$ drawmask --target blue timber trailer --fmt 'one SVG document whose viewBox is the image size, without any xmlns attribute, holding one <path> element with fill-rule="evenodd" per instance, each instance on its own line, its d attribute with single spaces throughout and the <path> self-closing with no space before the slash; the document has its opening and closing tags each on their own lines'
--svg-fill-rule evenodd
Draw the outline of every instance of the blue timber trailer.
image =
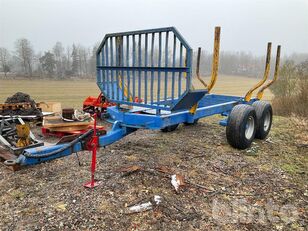
<svg viewBox="0 0 308 231">
<path fill-rule="evenodd" d="M 269 75 L 271 51 L 271 43 L 268 43 L 264 76 L 255 86 L 250 89 L 244 97 L 214 94 L 210 93 L 217 79 L 219 57 L 220 35 L 220 27 L 215 27 L 215 33 L 211 80 L 207 85 L 202 79 L 199 72 L 201 51 L 199 47 L 197 55 L 196 76 L 203 86 L 203 89 L 195 89 L 192 83 L 192 65 L 193 53 L 192 49 L 176 28 L 172 27 L 108 34 L 104 38 L 99 47 L 96 54 L 97 65 L 97 85 L 108 101 L 117 104 L 107 109 L 108 121 L 113 123 L 112 129 L 105 134 L 98 134 L 98 147 L 104 147 L 117 141 L 138 129 L 162 130 L 164 132 L 170 132 L 176 129 L 179 124 L 195 125 L 200 118 L 218 114 L 227 117 L 219 122 L 226 127 L 226 134 L 229 145 L 239 149 L 244 149 L 250 146 L 254 138 L 265 139 L 270 130 L 272 122 L 272 108 L 270 104 L 261 100 L 264 90 L 276 81 L 278 75 L 280 55 L 280 46 L 277 47 L 276 63 L 274 76 L 272 80 L 267 81 Z M 49 146 L 45 146 L 27 149 L 14 161 L 7 161 L 6 164 L 31 165 L 73 154 L 78 151 L 87 150 L 87 143 L 93 134 L 93 129 L 68 143 Z M 253 92 L 259 88 L 256 98 L 252 98 Z"/>
</svg>

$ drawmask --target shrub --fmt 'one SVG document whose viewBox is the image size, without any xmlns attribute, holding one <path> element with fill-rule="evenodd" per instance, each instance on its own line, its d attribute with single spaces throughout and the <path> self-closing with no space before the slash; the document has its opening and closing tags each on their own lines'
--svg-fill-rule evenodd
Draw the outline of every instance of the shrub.
<svg viewBox="0 0 308 231">
<path fill-rule="evenodd" d="M 286 61 L 281 68 L 279 77 L 276 83 L 272 85 L 271 89 L 274 95 L 273 106 L 275 110 L 275 114 L 282 115 L 289 115 L 293 114 L 304 117 L 308 117 L 308 60 L 297 65 L 295 65 L 293 61 Z"/>
</svg>

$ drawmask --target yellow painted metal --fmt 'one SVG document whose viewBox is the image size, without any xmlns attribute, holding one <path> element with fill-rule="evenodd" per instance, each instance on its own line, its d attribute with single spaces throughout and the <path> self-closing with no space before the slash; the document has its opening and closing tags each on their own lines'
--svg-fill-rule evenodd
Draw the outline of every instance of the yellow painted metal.
<svg viewBox="0 0 308 231">
<path fill-rule="evenodd" d="M 196 111 L 198 107 L 198 103 L 197 103 L 191 107 L 189 111 L 189 113 L 194 114 L 195 114 Z"/>
<path fill-rule="evenodd" d="M 254 91 L 265 83 L 268 78 L 270 69 L 270 65 L 271 51 L 271 43 L 269 42 L 267 46 L 267 52 L 265 68 L 264 74 L 262 80 L 258 82 L 255 86 L 248 91 L 245 96 L 245 101 L 249 102 L 251 98 Z"/>
<path fill-rule="evenodd" d="M 133 102 L 132 96 L 133 95 L 129 94 L 129 91 L 125 83 L 123 86 L 123 84 L 121 79 L 121 75 L 119 75 L 119 87 L 122 91 L 123 87 L 124 87 L 124 96 L 129 99 L 129 102 Z"/>
<path fill-rule="evenodd" d="M 220 28 L 218 25 L 216 28 L 215 26 L 214 45 L 213 56 L 212 69 L 212 73 L 211 80 L 209 84 L 207 84 L 201 79 L 200 72 L 200 65 L 201 51 L 201 47 L 198 48 L 197 64 L 196 73 L 198 79 L 202 84 L 206 89 L 207 87 L 208 92 L 210 92 L 214 86 L 216 82 L 217 78 L 218 71 L 219 57 L 220 37 Z M 198 103 L 197 103 L 188 111 L 192 114 L 196 114 L 195 113 L 198 107 Z M 194 89 L 194 86 L 191 87 Z"/>
<path fill-rule="evenodd" d="M 196 73 L 197 77 L 204 86 L 206 87 L 208 85 L 201 79 L 200 74 L 200 61 L 201 53 L 201 49 L 199 46 L 198 51 L 197 62 L 196 69 Z M 198 107 L 198 103 L 197 103 L 191 107 L 189 111 L 191 114 L 195 114 L 196 111 Z M 192 89 L 196 89 L 195 88 L 192 84 Z"/>
<path fill-rule="evenodd" d="M 276 59 L 274 75 L 273 79 L 270 81 L 265 85 L 261 88 L 257 94 L 257 98 L 260 100 L 262 99 L 265 88 L 266 90 L 269 87 L 277 80 L 279 72 L 280 59 L 280 55 L 281 47 L 279 44 L 277 47 Z"/>
<path fill-rule="evenodd" d="M 201 47 L 198 48 L 197 58 L 196 73 L 196 75 L 198 79 L 203 85 L 206 89 L 207 87 L 207 85 L 204 80 L 203 81 L 200 75 L 200 65 L 201 51 Z"/>
<path fill-rule="evenodd" d="M 30 145 L 31 144 L 30 133 L 30 129 L 29 125 L 25 124 L 17 124 L 16 126 L 16 130 L 18 139 L 16 146 L 17 144 L 17 147 L 25 147 Z"/>
<path fill-rule="evenodd" d="M 220 40 L 220 34 L 221 28 L 219 27 L 215 27 L 214 44 L 213 54 L 212 69 L 211 79 L 209 84 L 207 84 L 201 79 L 200 72 L 200 65 L 201 49 L 199 46 L 198 50 L 197 63 L 196 72 L 196 73 L 198 80 L 202 83 L 205 88 L 207 88 L 207 89 L 209 93 L 214 86 L 216 82 L 218 73 L 219 58 Z M 188 111 L 192 114 L 194 114 L 195 113 L 198 107 L 198 103 L 197 103 Z M 192 88 L 194 89 L 193 85 Z"/>
<path fill-rule="evenodd" d="M 209 93 L 211 90 L 214 86 L 216 82 L 217 78 L 218 71 L 219 59 L 220 40 L 220 27 L 215 27 L 215 31 L 214 46 L 213 54 L 212 69 L 211 80 L 207 87 Z"/>
</svg>

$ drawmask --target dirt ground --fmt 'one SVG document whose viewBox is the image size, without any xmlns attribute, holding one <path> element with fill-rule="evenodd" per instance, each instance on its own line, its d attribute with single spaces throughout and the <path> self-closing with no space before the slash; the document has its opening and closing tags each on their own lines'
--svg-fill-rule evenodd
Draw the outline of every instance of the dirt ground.
<svg viewBox="0 0 308 231">
<path fill-rule="evenodd" d="M 198 125 L 192 126 L 181 125 L 175 132 L 169 133 L 154 131 L 140 130 L 99 151 L 96 178 L 102 183 L 93 190 L 85 189 L 82 185 L 90 179 L 90 167 L 91 155 L 87 152 L 79 153 L 80 167 L 75 155 L 20 170 L 13 173 L 0 164 L 0 230 L 7 230 L 307 230 L 308 220 L 307 208 L 308 204 L 307 145 L 307 123 L 301 124 L 289 118 L 275 117 L 273 127 L 268 139 L 264 141 L 256 140 L 250 149 L 241 151 L 234 149 L 228 145 L 225 136 L 225 129 L 218 125 L 219 116 L 200 120 Z M 184 177 L 185 184 L 177 193 L 171 183 L 170 176 L 176 173 Z M 138 213 L 132 213 L 129 209 L 131 205 L 137 205 L 148 201 L 152 201 L 152 209 Z M 153 201 L 155 195 L 161 196 L 161 201 L 157 206 Z M 126 172 L 125 167 L 131 167 L 137 171 Z"/>
</svg>

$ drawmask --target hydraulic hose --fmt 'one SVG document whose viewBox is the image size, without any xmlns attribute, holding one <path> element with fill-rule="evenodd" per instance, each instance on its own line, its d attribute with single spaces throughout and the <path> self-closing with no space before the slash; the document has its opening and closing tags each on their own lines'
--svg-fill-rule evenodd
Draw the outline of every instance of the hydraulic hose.
<svg viewBox="0 0 308 231">
<path fill-rule="evenodd" d="M 48 153 L 40 154 L 35 154 L 29 153 L 25 151 L 22 155 L 26 156 L 24 157 L 35 158 L 44 158 L 52 156 L 64 151 L 68 149 L 69 148 L 73 147 L 73 145 L 74 145 L 80 141 L 87 137 L 93 133 L 93 129 L 90 129 L 90 130 L 78 137 L 63 147 L 59 149 Z"/>
</svg>

